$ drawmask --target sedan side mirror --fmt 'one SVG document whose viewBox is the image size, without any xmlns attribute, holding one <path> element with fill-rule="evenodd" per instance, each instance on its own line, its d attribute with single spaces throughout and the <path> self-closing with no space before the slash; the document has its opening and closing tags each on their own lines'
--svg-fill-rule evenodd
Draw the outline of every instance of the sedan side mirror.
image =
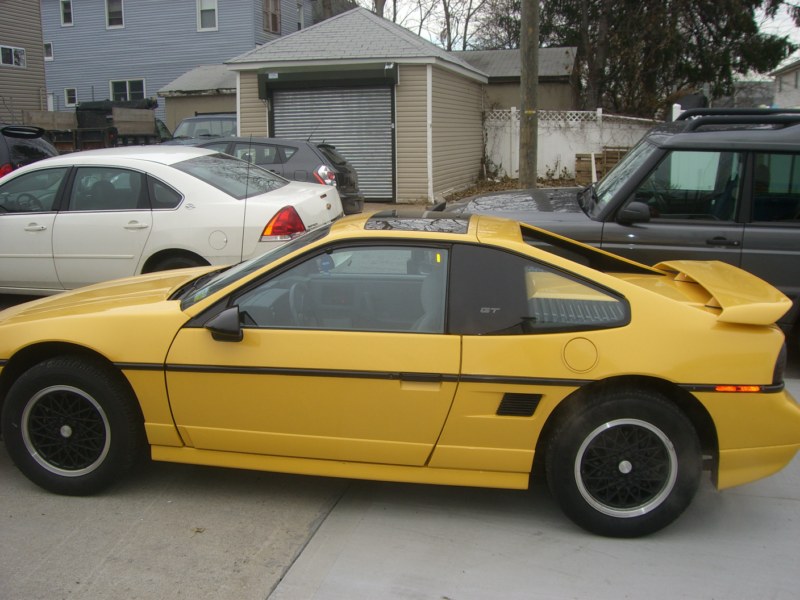
<svg viewBox="0 0 800 600">
<path fill-rule="evenodd" d="M 205 324 L 205 328 L 210 331 L 214 340 L 228 342 L 240 342 L 243 338 L 243 332 L 241 326 L 238 306 L 234 306 L 223 311 L 211 319 Z"/>
<path fill-rule="evenodd" d="M 642 202 L 636 201 L 632 201 L 627 204 L 618 214 L 616 219 L 618 223 L 626 224 L 641 223 L 649 222 L 651 217 L 650 209 L 648 205 Z"/>
</svg>

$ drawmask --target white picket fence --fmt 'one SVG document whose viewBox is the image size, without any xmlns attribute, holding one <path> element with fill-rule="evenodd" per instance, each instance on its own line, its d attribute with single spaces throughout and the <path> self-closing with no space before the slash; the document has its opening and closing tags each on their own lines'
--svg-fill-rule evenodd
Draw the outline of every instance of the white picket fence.
<svg viewBox="0 0 800 600">
<path fill-rule="evenodd" d="M 575 154 L 601 153 L 604 147 L 632 147 L 656 122 L 650 120 L 606 115 L 599 109 L 595 111 L 538 111 L 538 123 L 537 173 L 539 177 L 557 178 L 561 176 L 568 178 L 575 175 Z M 520 127 L 519 110 L 512 108 L 508 110 L 494 110 L 486 114 L 484 124 L 485 145 L 488 171 L 496 171 L 497 176 L 519 177 L 519 137 Z"/>
</svg>

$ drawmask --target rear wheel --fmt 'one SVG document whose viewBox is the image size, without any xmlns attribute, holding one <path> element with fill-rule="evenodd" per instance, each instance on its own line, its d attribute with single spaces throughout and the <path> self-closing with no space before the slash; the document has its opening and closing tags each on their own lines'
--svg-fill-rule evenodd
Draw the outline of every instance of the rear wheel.
<svg viewBox="0 0 800 600">
<path fill-rule="evenodd" d="M 97 492 L 114 482 L 133 465 L 144 444 L 142 420 L 138 405 L 119 375 L 100 363 L 75 357 L 58 357 L 40 363 L 23 374 L 10 388 L 3 409 L 3 436 L 10 456 L 20 470 L 34 483 L 52 492 L 71 495 L 83 495 Z"/>
<path fill-rule="evenodd" d="M 608 394 L 593 404 L 585 405 L 554 432 L 547 450 L 546 464 L 547 476 L 551 491 L 564 512 L 581 527 L 598 534 L 615 537 L 635 537 L 655 532 L 675 520 L 690 503 L 698 488 L 702 465 L 702 453 L 696 433 L 690 421 L 677 407 L 660 396 L 644 392 L 627 391 Z"/>
<path fill-rule="evenodd" d="M 189 268 L 201 266 L 206 266 L 208 263 L 202 259 L 186 255 L 176 255 L 166 257 L 155 262 L 146 272 L 155 272 L 171 270 L 185 268 Z"/>
</svg>

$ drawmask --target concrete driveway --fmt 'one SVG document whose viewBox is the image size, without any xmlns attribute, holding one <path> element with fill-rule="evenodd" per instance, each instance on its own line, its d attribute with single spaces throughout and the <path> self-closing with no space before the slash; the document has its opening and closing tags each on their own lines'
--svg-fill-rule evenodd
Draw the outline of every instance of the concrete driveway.
<svg viewBox="0 0 800 600">
<path fill-rule="evenodd" d="M 800 536 L 800 459 L 769 479 L 718 493 L 706 482 L 688 512 L 666 530 L 642 540 L 613 540 L 591 536 L 567 522 L 541 485 L 524 492 L 351 481 L 154 463 L 144 465 L 121 485 L 98 497 L 72 498 L 48 494 L 28 482 L 0 452 L 0 599 L 236 599 L 304 600 L 403 599 L 461 600 L 491 598 L 518 599 L 763 599 L 797 599 L 800 582 L 797 561 Z M 791 379 L 789 387 L 800 398 L 800 379 Z"/>
</svg>

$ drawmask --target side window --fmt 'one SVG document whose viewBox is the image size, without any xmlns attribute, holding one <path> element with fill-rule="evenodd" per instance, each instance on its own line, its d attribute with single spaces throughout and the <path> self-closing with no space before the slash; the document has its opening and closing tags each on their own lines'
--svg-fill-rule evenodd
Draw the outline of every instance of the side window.
<svg viewBox="0 0 800 600">
<path fill-rule="evenodd" d="M 150 194 L 152 201 L 152 209 L 174 209 L 180 204 L 183 198 L 181 194 L 173 188 L 158 180 L 148 177 L 151 187 Z"/>
<path fill-rule="evenodd" d="M 281 148 L 281 152 L 283 156 L 282 162 L 286 162 L 297 152 L 298 148 L 292 147 L 283 146 L 279 148 Z"/>
<path fill-rule="evenodd" d="M 673 151 L 665 157 L 634 193 L 632 200 L 646 203 L 650 207 L 651 215 L 654 219 L 715 221 L 730 221 L 736 218 L 740 195 L 741 155 L 737 153 L 710 151 Z"/>
<path fill-rule="evenodd" d="M 448 253 L 446 249 L 403 246 L 360 246 L 338 249 L 306 259 L 242 295 L 237 299 L 243 326 L 258 328 L 296 328 L 334 330 L 433 333 L 442 333 L 444 329 Z"/>
<path fill-rule="evenodd" d="M 629 319 L 628 305 L 624 300 L 586 282 L 526 258 L 491 248 L 463 245 L 454 247 L 451 276 L 450 315 L 450 332 L 465 335 L 513 335 L 586 330 L 616 327 L 626 324 Z"/>
<path fill-rule="evenodd" d="M 219 152 L 226 153 L 228 146 L 228 142 L 217 142 L 215 143 L 205 144 L 201 147 L 212 150 Z"/>
<path fill-rule="evenodd" d="M 79 167 L 76 172 L 70 195 L 69 206 L 69 211 L 95 211 L 132 210 L 148 207 L 147 198 L 144 185 L 144 174 L 126 169 L 107 167 Z"/>
<path fill-rule="evenodd" d="M 0 213 L 49 212 L 53 210 L 58 191 L 68 172 L 68 168 L 64 167 L 36 171 L 12 178 L 0 186 Z"/>
<path fill-rule="evenodd" d="M 800 155 L 792 154 L 755 154 L 752 191 L 753 205 L 752 220 L 764 222 L 800 222 Z"/>
<path fill-rule="evenodd" d="M 277 158 L 277 151 L 276 146 L 265 144 L 248 143 L 244 144 L 236 144 L 234 147 L 233 155 L 242 160 L 259 165 L 272 164 L 279 162 Z"/>
</svg>

